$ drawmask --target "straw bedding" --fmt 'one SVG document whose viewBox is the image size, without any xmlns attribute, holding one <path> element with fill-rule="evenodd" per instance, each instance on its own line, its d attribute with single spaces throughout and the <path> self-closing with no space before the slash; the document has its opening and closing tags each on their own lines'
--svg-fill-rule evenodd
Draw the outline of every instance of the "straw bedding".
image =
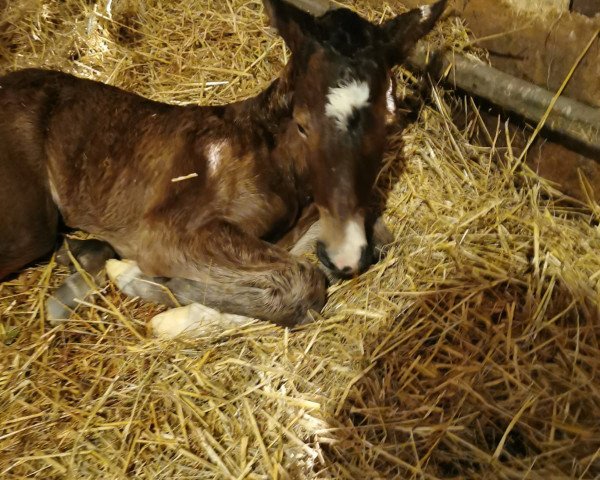
<svg viewBox="0 0 600 480">
<path fill-rule="evenodd" d="M 53 327 L 44 321 L 43 299 L 67 274 L 51 260 L 0 286 L 0 478 L 118 479 L 123 478 L 320 478 L 343 479 L 474 478 L 519 479 L 599 478 L 600 474 L 600 329 L 598 303 L 600 288 L 599 206 L 571 203 L 524 167 L 504 125 L 487 132 L 474 105 L 436 87 L 403 131 L 393 129 L 380 185 L 389 191 L 387 217 L 396 239 L 385 259 L 360 278 L 331 287 L 329 303 L 317 323 L 292 332 L 261 323 L 191 342 L 158 342 L 147 336 L 145 322 L 161 308 L 123 297 L 109 285 L 66 323 Z M 0 71 L 41 64 L 118 85 L 153 98 L 173 102 L 222 103 L 255 94 L 276 76 L 287 56 L 281 41 L 267 30 L 258 0 L 109 1 L 53 0 L 42 2 L 19 0 L 4 5 L 0 22 Z M 448 20 L 431 38 L 462 48 L 469 40 L 457 20 Z M 401 3 L 356 1 L 351 5 L 374 20 L 402 10 Z M 423 81 L 403 71 L 401 95 L 417 93 Z"/>
</svg>

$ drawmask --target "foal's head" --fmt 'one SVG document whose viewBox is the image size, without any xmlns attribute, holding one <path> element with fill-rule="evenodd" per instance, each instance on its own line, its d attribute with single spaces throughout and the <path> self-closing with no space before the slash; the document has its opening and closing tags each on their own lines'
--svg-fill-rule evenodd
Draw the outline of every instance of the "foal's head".
<svg viewBox="0 0 600 480">
<path fill-rule="evenodd" d="M 313 196 L 320 212 L 322 232 L 317 251 L 321 261 L 339 276 L 352 276 L 367 267 L 371 256 L 367 239 L 365 222 L 370 204 L 375 180 L 381 164 L 385 141 L 385 124 L 389 109 L 393 107 L 391 68 L 403 61 L 418 39 L 430 31 L 443 11 L 446 0 L 402 14 L 380 26 L 371 23 L 348 9 L 331 10 L 320 17 L 315 17 L 281 0 L 263 0 L 271 21 L 292 51 L 293 121 L 287 126 L 286 139 L 296 146 L 306 162 Z"/>
</svg>

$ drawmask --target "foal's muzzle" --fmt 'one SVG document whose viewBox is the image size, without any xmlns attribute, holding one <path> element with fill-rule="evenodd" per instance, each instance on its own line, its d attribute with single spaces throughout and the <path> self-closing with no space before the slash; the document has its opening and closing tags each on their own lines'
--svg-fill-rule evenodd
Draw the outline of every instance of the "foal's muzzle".
<svg viewBox="0 0 600 480">
<path fill-rule="evenodd" d="M 339 268 L 333 263 L 328 254 L 324 243 L 319 241 L 317 244 L 316 254 L 320 261 L 327 269 L 331 271 L 334 276 L 343 279 L 348 279 L 356 276 L 364 272 L 373 262 L 373 254 L 372 249 L 369 245 L 365 245 L 361 250 L 361 257 L 357 268 L 346 267 L 342 269 Z"/>
</svg>

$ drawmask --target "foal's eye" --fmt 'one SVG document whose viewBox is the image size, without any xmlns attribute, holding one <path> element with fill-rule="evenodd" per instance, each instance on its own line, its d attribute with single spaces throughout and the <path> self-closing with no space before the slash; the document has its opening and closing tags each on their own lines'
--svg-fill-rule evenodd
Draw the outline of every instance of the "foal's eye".
<svg viewBox="0 0 600 480">
<path fill-rule="evenodd" d="M 307 137 L 307 133 L 305 128 L 299 123 L 297 123 L 298 132 L 299 132 L 301 136 L 306 138 Z"/>
</svg>

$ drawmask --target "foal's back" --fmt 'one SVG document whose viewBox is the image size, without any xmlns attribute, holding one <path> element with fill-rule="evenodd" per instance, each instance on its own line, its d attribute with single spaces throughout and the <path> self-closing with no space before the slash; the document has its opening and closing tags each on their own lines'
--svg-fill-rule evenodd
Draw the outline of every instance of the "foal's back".
<svg viewBox="0 0 600 480">
<path fill-rule="evenodd" d="M 187 108 L 158 103 L 108 85 L 52 71 L 30 69 L 12 73 L 0 79 L 0 176 L 12 180 L 0 183 L 0 205 L 13 205 L 10 211 L 0 217 L 0 275 L 20 267 L 14 264 L 17 253 L 32 249 L 25 261 L 30 261 L 51 250 L 55 242 L 59 208 L 65 223 L 115 242 L 116 249 L 127 255 L 141 219 L 153 208 L 160 208 L 156 201 L 166 198 L 160 190 L 169 187 L 171 196 L 185 196 L 186 185 L 172 184 L 171 179 L 194 172 L 197 176 L 195 186 L 203 183 L 206 166 L 197 161 L 201 157 L 195 152 L 199 139 L 219 121 L 217 108 Z"/>
</svg>

